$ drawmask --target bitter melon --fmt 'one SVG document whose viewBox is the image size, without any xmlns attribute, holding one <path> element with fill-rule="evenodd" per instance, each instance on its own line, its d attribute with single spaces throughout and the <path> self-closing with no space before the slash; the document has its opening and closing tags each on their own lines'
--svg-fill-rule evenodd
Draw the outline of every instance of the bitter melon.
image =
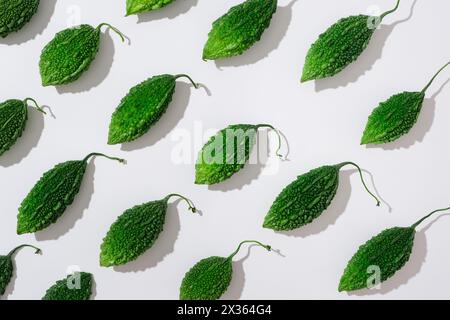
<svg viewBox="0 0 450 320">
<path fill-rule="evenodd" d="M 178 194 L 172 194 L 159 201 L 154 201 L 128 209 L 112 224 L 101 246 L 100 261 L 100 265 L 106 267 L 121 265 L 125 264 L 136 259 L 146 251 L 151 248 L 163 230 L 166 216 L 168 203 L 169 199 L 175 196 L 180 197 L 187 202 L 191 211 L 195 213 L 197 211 L 192 201 Z"/>
<path fill-rule="evenodd" d="M 375 108 L 369 118 L 361 140 L 361 144 L 385 144 L 396 140 L 409 132 L 416 123 L 421 112 L 426 92 L 436 78 L 450 63 L 450 62 L 440 69 L 422 91 L 418 92 L 404 92 L 393 96 L 386 101 L 380 104 L 379 107 Z"/>
<path fill-rule="evenodd" d="M 126 3 L 127 16 L 129 15 L 141 13 L 150 11 L 158 9 L 163 7 L 173 2 L 175 0 L 127 0 Z"/>
<path fill-rule="evenodd" d="M 365 183 L 359 166 L 352 162 L 345 162 L 337 165 L 320 167 L 300 176 L 280 193 L 272 205 L 264 220 L 263 227 L 279 231 L 288 231 L 293 230 L 310 223 L 317 218 L 328 208 L 335 196 L 339 185 L 339 172 L 341 168 L 347 165 L 353 165 L 358 169 L 363 185 L 366 190 L 377 202 L 377 207 L 381 203 L 374 194 L 370 192 Z"/>
<path fill-rule="evenodd" d="M 73 301 L 90 300 L 92 293 L 93 280 L 93 276 L 91 273 L 81 272 L 75 272 L 75 273 L 66 277 L 65 279 L 59 280 L 52 286 L 47 290 L 42 300 L 54 300 L 58 301 L 75 300 Z"/>
<path fill-rule="evenodd" d="M 274 130 L 278 136 L 279 140 L 279 145 L 276 153 L 280 157 L 279 151 L 281 147 L 281 135 L 273 126 L 266 124 L 253 125 L 249 124 L 238 124 L 236 125 L 231 125 L 220 131 L 206 143 L 200 152 L 195 166 L 196 172 L 196 176 L 195 183 L 209 185 L 216 184 L 228 179 L 243 168 L 249 159 L 254 146 L 256 142 L 258 128 L 268 128 Z"/>
<path fill-rule="evenodd" d="M 22 135 L 25 129 L 28 116 L 28 101 L 32 101 L 40 112 L 45 113 L 45 111 L 38 105 L 36 101 L 30 98 L 28 98 L 22 101 L 14 99 L 8 100 L 0 104 L 0 156 L 10 149 Z"/>
<path fill-rule="evenodd" d="M 373 17 L 365 15 L 351 16 L 340 20 L 323 33 L 319 37 L 309 50 L 306 57 L 301 81 L 304 82 L 333 76 L 337 74 L 357 59 L 366 48 L 370 41 L 376 29 L 385 16 L 397 10 L 400 0 L 398 0 L 396 7 L 393 9 L 384 13 L 379 17 Z"/>
<path fill-rule="evenodd" d="M 119 106 L 113 114 L 109 129 L 108 144 L 114 145 L 135 140 L 148 132 L 153 125 L 160 120 L 166 111 L 172 99 L 176 85 L 177 78 L 185 77 L 189 79 L 196 89 L 199 86 L 188 76 L 183 74 L 174 76 L 165 74 L 157 76 L 151 78 L 132 88 L 126 96 L 122 100 Z"/>
<path fill-rule="evenodd" d="M 17 230 L 17 234 L 33 233 L 41 230 L 56 222 L 66 209 L 73 201 L 79 190 L 86 170 L 89 159 L 94 156 L 102 156 L 112 160 L 116 160 L 123 163 L 123 159 L 111 157 L 98 153 L 91 153 L 82 160 L 76 161 L 68 161 L 57 165 L 43 175 L 23 201 L 19 209 L 18 217 Z"/>
<path fill-rule="evenodd" d="M 96 28 L 86 24 L 71 28 L 66 29 L 58 33 L 44 48 L 41 55 L 39 64 L 42 81 L 42 86 L 53 86 L 69 84 L 79 79 L 82 74 L 88 69 L 99 51 L 101 27 L 106 26 L 112 29 L 121 37 L 122 41 L 125 41 L 124 35 L 117 29 L 106 23 L 102 23 Z"/>
<path fill-rule="evenodd" d="M 185 275 L 182 281 L 180 289 L 180 300 L 217 300 L 223 295 L 228 288 L 232 279 L 233 273 L 232 259 L 239 251 L 242 245 L 246 243 L 254 243 L 264 248 L 269 251 L 271 251 L 271 246 L 262 244 L 258 241 L 250 240 L 241 242 L 235 252 L 228 257 L 222 257 L 214 256 L 201 260 L 190 269 Z"/>
<path fill-rule="evenodd" d="M 4 38 L 10 34 L 18 31 L 24 27 L 31 19 L 37 11 L 39 6 L 40 2 L 39 0 L 2 0 L 0 3 L 0 36 Z"/>
<path fill-rule="evenodd" d="M 214 22 L 203 50 L 203 60 L 213 60 L 240 55 L 260 40 L 263 33 L 269 26 L 273 15 L 276 11 L 277 7 L 277 0 L 248 0 L 243 3 L 233 7 L 224 15 Z"/>
<path fill-rule="evenodd" d="M 407 263 L 413 250 L 416 227 L 426 219 L 433 215 L 434 213 L 449 210 L 450 208 L 435 210 L 409 227 L 396 227 L 385 230 L 362 245 L 348 263 L 341 278 L 338 291 L 352 291 L 377 286 L 391 277 Z"/>
<path fill-rule="evenodd" d="M 41 253 L 41 249 L 31 245 L 20 245 L 14 249 L 9 252 L 6 256 L 0 256 L 0 296 L 4 294 L 8 285 L 11 281 L 14 272 L 13 257 L 15 253 L 19 250 L 24 247 L 30 247 L 35 249 L 37 254 Z"/>
</svg>

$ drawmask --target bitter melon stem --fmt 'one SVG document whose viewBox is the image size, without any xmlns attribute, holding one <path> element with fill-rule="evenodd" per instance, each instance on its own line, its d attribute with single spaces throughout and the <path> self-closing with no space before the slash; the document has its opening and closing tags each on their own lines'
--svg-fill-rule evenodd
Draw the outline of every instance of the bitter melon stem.
<svg viewBox="0 0 450 320">
<path fill-rule="evenodd" d="M 95 156 L 99 156 L 107 158 L 111 160 L 113 160 L 117 161 L 121 163 L 126 163 L 126 160 L 121 158 L 113 157 L 100 153 L 92 153 L 88 155 L 82 160 L 85 162 L 87 162 L 90 158 Z"/>
<path fill-rule="evenodd" d="M 450 65 L 450 61 L 446 64 L 440 69 L 439 70 L 433 77 L 430 81 L 425 87 L 422 91 L 422 93 L 425 93 L 427 90 L 432 84 L 437 77 L 444 69 Z"/>
<path fill-rule="evenodd" d="M 16 252 L 22 248 L 26 247 L 30 247 L 36 249 L 35 254 L 39 254 L 43 251 L 41 249 L 34 246 L 32 245 L 24 244 L 17 247 L 10 251 L 10 253 L 6 256 L 11 257 L 12 257 Z"/>
<path fill-rule="evenodd" d="M 243 244 L 250 243 L 257 244 L 257 245 L 262 247 L 269 251 L 273 250 L 271 249 L 273 248 L 269 245 L 262 244 L 261 242 L 254 240 L 245 240 L 240 243 L 237 248 L 237 249 L 227 258 L 231 260 L 235 255 L 237 255 L 241 248 Z"/>
<path fill-rule="evenodd" d="M 425 220 L 430 217 L 434 214 L 438 212 L 440 212 L 450 210 L 450 207 L 446 208 L 440 209 L 435 210 L 424 217 L 412 225 L 411 228 L 415 229 L 415 228 Z"/>
<path fill-rule="evenodd" d="M 381 15 L 380 18 L 381 21 L 380 22 L 388 15 L 394 12 L 398 9 L 400 2 L 400 0 L 397 0 L 397 4 L 396 5 L 394 9 L 393 7 L 393 9 L 386 12 Z"/>
<path fill-rule="evenodd" d="M 336 166 L 340 169 L 345 166 L 347 165 L 351 165 L 355 167 L 356 167 L 359 172 L 361 180 L 362 183 L 367 192 L 376 200 L 377 204 L 377 206 L 380 206 L 380 201 L 368 188 L 364 180 L 361 168 L 356 164 L 352 162 L 345 162 L 338 165 Z"/>
<path fill-rule="evenodd" d="M 282 136 L 280 132 L 276 128 L 269 124 L 260 124 L 256 126 L 257 131 L 260 128 L 268 128 L 274 131 L 276 134 L 278 138 L 278 147 L 276 151 L 276 155 L 281 159 L 283 160 L 287 160 L 287 155 L 283 156 L 280 152 L 282 145 Z"/>
<path fill-rule="evenodd" d="M 191 77 L 185 74 L 179 74 L 179 75 L 174 76 L 175 80 L 179 78 L 183 78 L 183 77 L 188 79 L 191 82 L 195 89 L 198 89 L 199 88 L 199 84 L 194 81 Z"/>
<path fill-rule="evenodd" d="M 122 41 L 122 42 L 126 42 L 125 41 L 126 36 L 119 30 L 111 25 L 107 23 L 100 23 L 102 24 L 98 25 L 97 30 L 99 30 L 100 31 L 103 26 L 106 26 L 113 30 L 115 33 L 119 35 Z"/>
<path fill-rule="evenodd" d="M 171 197 L 178 197 L 185 201 L 188 205 L 189 206 L 188 210 L 189 210 L 193 213 L 197 213 L 198 211 L 195 206 L 192 200 L 179 194 L 171 194 L 166 197 L 166 198 L 168 202 Z"/>
<path fill-rule="evenodd" d="M 36 102 L 37 101 L 31 98 L 27 98 L 22 102 L 27 105 L 29 100 L 35 104 L 36 109 L 44 114 L 46 114 L 46 113 L 43 109 L 43 108 L 39 106 L 40 105 Z"/>
</svg>

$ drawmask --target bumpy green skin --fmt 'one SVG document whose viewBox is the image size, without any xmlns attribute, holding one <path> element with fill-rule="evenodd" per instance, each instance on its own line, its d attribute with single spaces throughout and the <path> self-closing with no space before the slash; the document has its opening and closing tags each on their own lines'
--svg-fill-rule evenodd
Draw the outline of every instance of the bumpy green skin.
<svg viewBox="0 0 450 320">
<path fill-rule="evenodd" d="M 283 190 L 277 197 L 265 218 L 263 227 L 279 231 L 288 231 L 293 230 L 310 223 L 324 212 L 332 201 L 336 194 L 339 183 L 339 166 L 323 166 L 300 176 Z"/>
<path fill-rule="evenodd" d="M 10 256 L 0 256 L 0 296 L 4 294 L 8 285 L 10 282 L 13 275 L 13 264 L 12 260 Z"/>
<path fill-rule="evenodd" d="M 93 277 L 91 273 L 80 272 L 58 281 L 51 287 L 47 290 L 45 295 L 41 300 L 51 300 L 62 301 L 73 300 L 77 301 L 84 300 L 89 300 L 92 294 Z M 80 277 L 80 285 L 78 289 L 76 286 L 76 282 L 73 277 Z"/>
<path fill-rule="evenodd" d="M 257 126 L 246 124 L 240 124 L 236 125 L 232 125 L 222 130 L 210 139 L 200 151 L 196 165 L 196 184 L 210 185 L 219 183 L 228 179 L 244 167 L 250 156 L 256 142 L 257 132 Z"/>
<path fill-rule="evenodd" d="M 126 4 L 128 5 L 126 6 L 127 12 L 127 16 L 129 15 L 141 13 L 150 11 L 158 9 L 163 7 L 173 2 L 175 0 L 127 0 Z"/>
<path fill-rule="evenodd" d="M 214 22 L 203 51 L 203 60 L 213 60 L 240 55 L 255 43 L 260 40 L 263 33 L 269 26 L 273 15 L 276 11 L 277 7 L 277 0 L 248 0 L 243 3 L 232 8 L 223 16 Z"/>
<path fill-rule="evenodd" d="M 361 144 L 382 144 L 394 141 L 398 139 L 402 136 L 408 133 L 417 121 L 422 107 L 425 96 L 425 92 L 403 92 L 392 97 L 375 108 L 370 116 L 361 140 Z"/>
<path fill-rule="evenodd" d="M 180 289 L 180 300 L 217 300 L 222 296 L 229 286 L 232 279 L 233 268 L 231 259 L 222 257 L 213 256 L 200 261 L 189 270 L 182 281 Z"/>
<path fill-rule="evenodd" d="M 318 40 L 312 45 L 307 55 L 303 71 L 302 82 L 334 76 L 341 71 L 351 63 L 355 61 L 366 48 L 373 34 L 376 29 L 370 26 L 369 20 L 374 18 L 364 15 L 353 16 L 342 19 L 332 26 L 324 33 L 320 35 Z"/>
<path fill-rule="evenodd" d="M 155 201 L 134 207 L 125 211 L 112 225 L 101 245 L 100 262 L 100 266 L 109 267 L 125 264 L 138 258 L 139 256 L 152 247 L 158 237 L 163 230 L 167 209 L 167 204 L 168 198 L 159 201 Z"/>
<path fill-rule="evenodd" d="M 56 34 L 53 40 L 45 46 L 41 55 L 39 64 L 42 81 L 43 86 L 51 86 L 62 85 L 74 82 L 87 70 L 98 53 L 100 41 L 100 29 L 85 24 L 74 28 L 66 29 Z"/>
<path fill-rule="evenodd" d="M 359 249 L 349 262 L 340 281 L 339 287 L 339 291 L 352 291 L 367 288 L 370 283 L 368 285 L 368 281 L 373 275 L 373 271 L 367 268 L 375 266 L 380 268 L 380 272 L 381 282 L 383 282 L 392 276 L 406 264 L 411 254 L 414 244 L 415 232 L 414 228 L 405 228 L 395 227 L 382 232 L 364 244 Z"/>
<path fill-rule="evenodd" d="M 28 23 L 37 11 L 39 6 L 40 0 L 0 0 L 0 36 L 4 38 L 8 36 L 10 33 L 19 31 L 21 29 Z"/>
<path fill-rule="evenodd" d="M 43 175 L 23 201 L 19 209 L 17 231 L 18 234 L 32 233 L 44 229 L 56 221 L 73 201 L 80 188 L 87 165 L 87 161 L 68 161 L 57 165 Z"/>
<path fill-rule="evenodd" d="M 8 100 L 0 104 L 0 156 L 10 149 L 22 135 L 26 125 L 28 114 L 28 110 L 27 106 L 23 101 L 17 100 Z"/>
<path fill-rule="evenodd" d="M 119 106 L 113 114 L 109 129 L 109 133 L 108 144 L 113 145 L 135 140 L 148 132 L 153 125 L 158 122 L 166 111 L 172 99 L 175 90 L 176 82 L 176 78 L 172 75 L 167 74 L 153 77 L 132 88 L 127 95 L 122 100 Z"/>
</svg>

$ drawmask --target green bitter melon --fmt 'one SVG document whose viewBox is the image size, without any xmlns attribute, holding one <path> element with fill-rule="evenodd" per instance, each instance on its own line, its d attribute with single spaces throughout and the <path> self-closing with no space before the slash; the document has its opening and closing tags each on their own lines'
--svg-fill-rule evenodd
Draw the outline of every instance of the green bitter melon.
<svg viewBox="0 0 450 320">
<path fill-rule="evenodd" d="M 260 40 L 263 33 L 269 26 L 273 15 L 276 11 L 277 7 L 277 0 L 248 0 L 240 4 L 233 7 L 224 15 L 214 22 L 203 50 L 203 60 L 215 60 L 240 55 Z"/>
<path fill-rule="evenodd" d="M 362 245 L 348 263 L 341 278 L 338 291 L 353 291 L 367 288 L 369 289 L 377 286 L 391 277 L 407 263 L 413 250 L 416 227 L 435 213 L 438 212 L 449 210 L 450 208 L 435 210 L 409 227 L 395 227 L 383 231 Z"/>
<path fill-rule="evenodd" d="M 357 59 L 366 48 L 370 41 L 376 29 L 386 16 L 396 11 L 399 6 L 400 0 L 398 0 L 395 8 L 384 13 L 379 17 L 373 17 L 365 15 L 351 16 L 340 20 L 323 33 L 319 37 L 309 50 L 306 57 L 301 81 L 304 82 L 334 76 L 340 72 Z"/>
<path fill-rule="evenodd" d="M 158 9 L 163 7 L 171 3 L 176 0 L 127 0 L 126 3 L 126 14 L 127 16 L 131 15 L 150 11 Z"/>
<path fill-rule="evenodd" d="M 25 129 L 28 117 L 28 101 L 33 102 L 39 111 L 45 114 L 45 112 L 37 103 L 34 99 L 28 98 L 22 101 L 14 99 L 8 100 L 0 104 L 0 156 L 10 149 L 22 135 Z"/>
<path fill-rule="evenodd" d="M 66 209 L 74 200 L 80 188 L 87 166 L 89 159 L 94 156 L 101 156 L 124 163 L 123 159 L 111 157 L 98 153 L 91 153 L 82 160 L 76 161 L 68 161 L 57 165 L 43 175 L 23 201 L 19 209 L 18 217 L 17 230 L 17 234 L 33 233 L 44 229 L 56 221 L 63 214 Z"/>
<path fill-rule="evenodd" d="M 122 265 L 132 261 L 136 259 L 146 251 L 152 247 L 163 230 L 167 212 L 168 202 L 172 197 L 179 197 L 187 202 L 191 211 L 195 213 L 197 210 L 191 200 L 178 194 L 171 194 L 161 200 L 149 202 L 145 204 L 134 207 L 125 211 L 111 226 L 101 246 L 100 261 L 101 266 L 108 267 Z"/>
<path fill-rule="evenodd" d="M 271 246 L 262 244 L 258 241 L 251 240 L 247 240 L 240 243 L 237 249 L 230 256 L 226 257 L 213 256 L 208 258 L 203 259 L 193 266 L 185 275 L 182 281 L 180 289 L 180 300 L 217 300 L 223 295 L 228 288 L 232 279 L 233 273 L 232 259 L 239 251 L 242 245 L 246 243 L 254 243 L 264 248 L 269 251 L 271 251 Z"/>
<path fill-rule="evenodd" d="M 317 218 L 328 208 L 335 196 L 339 185 L 339 172 L 345 165 L 353 165 L 358 169 L 362 183 L 367 192 L 374 198 L 379 206 L 380 202 L 377 198 L 367 187 L 364 181 L 361 169 L 358 165 L 352 162 L 345 162 L 340 164 L 331 166 L 325 166 L 312 170 L 307 173 L 300 176 L 280 193 L 272 205 L 264 220 L 263 227 L 279 231 L 288 231 L 293 230 L 310 223 Z"/>
<path fill-rule="evenodd" d="M 90 25 L 85 24 L 75 27 L 66 29 L 58 33 L 44 48 L 41 54 L 39 65 L 43 86 L 53 86 L 69 84 L 79 79 L 84 72 L 88 69 L 99 51 L 101 27 L 106 26 L 112 29 L 121 37 L 122 41 L 126 41 L 124 35 L 117 29 L 107 23 L 103 23 L 95 28 Z"/>
<path fill-rule="evenodd" d="M 185 77 L 189 79 L 195 88 L 199 87 L 189 76 L 182 74 L 173 76 L 173 75 L 164 74 L 164 75 L 155 76 L 130 89 L 129 93 L 124 97 L 112 116 L 109 131 L 108 144 L 113 145 L 132 141 L 137 139 L 147 133 L 154 124 L 159 121 L 166 111 L 169 105 L 172 100 L 176 85 L 177 78 Z"/>
<path fill-rule="evenodd" d="M 52 286 L 47 290 L 42 300 L 70 301 L 71 300 L 77 301 L 86 300 L 90 300 L 92 293 L 93 280 L 93 276 L 91 273 L 81 272 L 76 272 L 63 279 L 59 280 Z"/>
<path fill-rule="evenodd" d="M 39 6 L 40 2 L 39 0 L 2 0 L 0 3 L 0 36 L 4 38 L 10 34 L 18 31 L 24 27 L 31 19 L 37 11 Z"/>
<path fill-rule="evenodd" d="M 4 294 L 8 285 L 11 281 L 14 272 L 13 257 L 15 253 L 19 250 L 24 247 L 30 247 L 35 249 L 36 254 L 41 254 L 41 249 L 31 245 L 24 244 L 19 246 L 12 250 L 5 256 L 0 256 L 0 296 Z"/>
<path fill-rule="evenodd" d="M 256 144 L 257 132 L 261 128 L 268 128 L 272 130 L 277 134 L 279 143 L 276 153 L 281 158 L 279 152 L 281 148 L 281 136 L 280 132 L 270 125 L 266 124 L 253 125 L 249 124 L 239 124 L 235 125 L 231 125 L 220 131 L 206 143 L 200 152 L 195 166 L 196 172 L 195 184 L 199 184 L 210 185 L 220 183 L 228 179 L 243 168 L 249 159 L 254 146 Z"/>
<path fill-rule="evenodd" d="M 450 61 L 440 69 L 422 91 L 418 92 L 404 92 L 393 96 L 375 108 L 369 118 L 361 140 L 361 145 L 370 144 L 383 144 L 395 141 L 410 131 L 417 121 L 421 111 L 425 97 L 426 92 L 436 78 L 450 63 Z"/>
</svg>

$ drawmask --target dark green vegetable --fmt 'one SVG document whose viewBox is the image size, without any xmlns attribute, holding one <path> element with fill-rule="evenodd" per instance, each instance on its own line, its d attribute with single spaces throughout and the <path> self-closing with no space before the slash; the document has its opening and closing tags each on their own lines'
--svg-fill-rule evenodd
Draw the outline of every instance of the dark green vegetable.
<svg viewBox="0 0 450 320">
<path fill-rule="evenodd" d="M 306 58 L 301 81 L 304 82 L 334 76 L 340 72 L 357 59 L 366 48 L 377 27 L 386 16 L 396 11 L 401 0 L 398 0 L 395 8 L 382 14 L 380 17 L 373 17 L 365 15 L 351 16 L 340 20 L 323 33 L 310 48 Z M 371 25 L 371 21 L 376 21 L 375 25 Z"/>
<path fill-rule="evenodd" d="M 0 256 L 0 296 L 4 294 L 12 278 L 14 272 L 13 257 L 15 253 L 19 250 L 24 247 L 30 247 L 35 249 L 37 254 L 41 254 L 41 249 L 33 246 L 24 244 L 17 247 L 9 252 L 9 254 L 5 256 Z"/>
<path fill-rule="evenodd" d="M 185 275 L 180 288 L 180 300 L 217 300 L 223 295 L 228 288 L 232 279 L 233 268 L 232 263 L 232 259 L 239 251 L 242 245 L 246 243 L 254 243 L 264 248 L 269 251 L 271 251 L 271 246 L 263 244 L 257 241 L 252 240 L 248 240 L 240 243 L 235 252 L 228 257 L 222 257 L 214 256 L 201 260 L 190 269 Z"/>
<path fill-rule="evenodd" d="M 125 264 L 136 259 L 153 246 L 163 229 L 167 212 L 168 202 L 172 197 L 179 197 L 187 202 L 189 209 L 194 213 L 198 212 L 191 200 L 177 194 L 171 194 L 161 200 L 154 201 L 128 209 L 112 224 L 101 246 L 100 261 L 100 265 L 106 267 L 121 265 Z"/>
<path fill-rule="evenodd" d="M 349 262 L 341 278 L 339 286 L 339 291 L 352 291 L 366 288 L 370 288 L 374 285 L 377 285 L 391 277 L 407 263 L 410 257 L 413 248 L 416 231 L 416 227 L 426 219 L 437 212 L 449 210 L 450 208 L 446 208 L 433 211 L 410 227 L 396 227 L 385 230 L 361 246 Z M 373 279 L 372 269 L 379 269 L 379 283 L 373 283 Z"/>
<path fill-rule="evenodd" d="M 374 194 L 369 191 L 364 181 L 360 167 L 356 164 L 352 162 L 345 162 L 337 165 L 320 167 L 300 176 L 283 190 L 277 197 L 265 218 L 263 227 L 279 231 L 288 231 L 293 230 L 310 223 L 317 218 L 328 208 L 335 196 L 339 185 L 339 172 L 341 168 L 347 165 L 353 165 L 358 169 L 363 185 L 366 190 L 377 202 L 378 207 L 380 202 Z"/>
<path fill-rule="evenodd" d="M 56 301 L 75 300 L 77 301 L 82 300 L 89 300 L 92 294 L 93 276 L 91 273 L 81 272 L 77 272 L 73 274 L 66 277 L 65 279 L 59 280 L 51 287 L 47 290 L 45 295 L 41 300 L 58 300 Z"/>
<path fill-rule="evenodd" d="M 450 63 L 450 62 L 440 69 L 422 91 L 418 92 L 404 92 L 393 96 L 386 101 L 380 104 L 379 107 L 375 108 L 370 116 L 361 140 L 361 144 L 385 144 L 396 140 L 409 132 L 416 123 L 422 108 L 426 92 L 436 78 Z"/>
<path fill-rule="evenodd" d="M 28 98 L 22 101 L 14 99 L 12 100 L 8 100 L 0 104 L 0 156 L 10 149 L 22 135 L 25 129 L 28 117 L 28 101 L 34 102 L 36 109 L 45 114 L 45 112 L 37 103 L 34 99 Z"/>
<path fill-rule="evenodd" d="M 151 78 L 132 88 L 126 96 L 122 100 L 120 104 L 112 116 L 109 132 L 108 144 L 114 145 L 135 140 L 148 132 L 153 125 L 159 121 L 166 111 L 172 99 L 176 85 L 177 78 L 185 77 L 189 79 L 195 88 L 199 86 L 188 76 L 183 74 L 174 76 L 166 74 L 157 76 Z"/>
<path fill-rule="evenodd" d="M 88 69 L 99 51 L 101 27 L 106 26 L 112 29 L 121 37 L 122 41 L 126 41 L 124 35 L 117 29 L 106 23 L 102 23 L 96 28 L 86 24 L 81 25 L 77 27 L 66 29 L 56 34 L 53 40 L 45 46 L 41 55 L 39 64 L 42 81 L 43 86 L 54 86 L 67 84 L 78 80 L 83 73 Z"/>
<path fill-rule="evenodd" d="M 19 209 L 17 229 L 17 234 L 32 233 L 44 229 L 56 221 L 73 201 L 79 190 L 86 170 L 89 159 L 94 156 L 101 156 L 124 163 L 125 160 L 108 156 L 98 153 L 91 153 L 82 160 L 76 161 L 68 161 L 57 165 L 43 175 L 23 201 Z"/>
<path fill-rule="evenodd" d="M 24 27 L 31 19 L 37 11 L 39 6 L 40 0 L 0 0 L 0 36 L 4 38 L 10 34 L 18 31 Z"/>
<path fill-rule="evenodd" d="M 213 23 L 213 27 L 208 36 L 208 40 L 203 51 L 203 60 L 214 60 L 239 55 L 250 48 L 255 43 L 260 40 L 263 33 L 269 26 L 273 15 L 276 11 L 277 7 L 277 0 L 248 0 L 243 3 L 233 7 L 224 15 Z"/>
<path fill-rule="evenodd" d="M 167 5 L 173 2 L 175 0 L 127 0 L 126 2 L 127 16 L 129 15 L 141 13 L 150 11 L 158 9 Z"/>
<path fill-rule="evenodd" d="M 196 178 L 195 183 L 198 184 L 210 185 L 219 183 L 228 179 L 243 168 L 249 159 L 257 138 L 257 131 L 261 128 L 269 128 L 277 133 L 279 141 L 279 145 L 277 151 L 277 156 L 282 157 L 279 153 L 281 146 L 281 135 L 273 126 L 266 124 L 253 125 L 249 124 L 232 125 L 220 131 L 206 143 L 200 152 L 196 164 Z"/>
</svg>

